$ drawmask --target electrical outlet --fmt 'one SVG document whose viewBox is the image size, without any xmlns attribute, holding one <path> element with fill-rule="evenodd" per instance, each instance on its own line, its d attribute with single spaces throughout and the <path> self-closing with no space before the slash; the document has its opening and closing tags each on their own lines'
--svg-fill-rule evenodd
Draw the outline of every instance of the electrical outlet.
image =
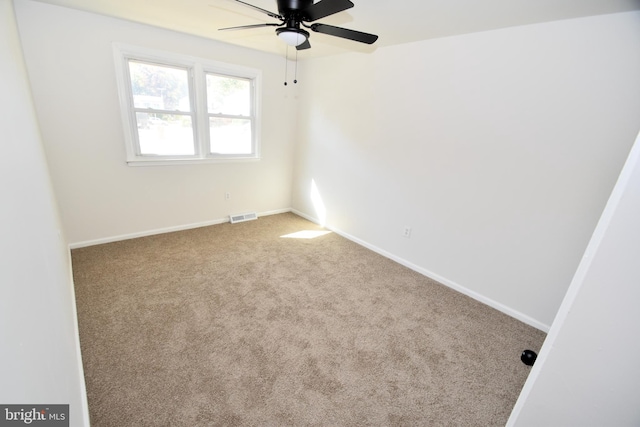
<svg viewBox="0 0 640 427">
<path fill-rule="evenodd" d="M 229 192 L 225 192 L 225 200 L 230 200 L 231 196 Z"/>
<path fill-rule="evenodd" d="M 412 229 L 408 226 L 407 225 L 404 229 L 403 234 L 404 237 L 409 238 L 410 238 Z"/>
</svg>

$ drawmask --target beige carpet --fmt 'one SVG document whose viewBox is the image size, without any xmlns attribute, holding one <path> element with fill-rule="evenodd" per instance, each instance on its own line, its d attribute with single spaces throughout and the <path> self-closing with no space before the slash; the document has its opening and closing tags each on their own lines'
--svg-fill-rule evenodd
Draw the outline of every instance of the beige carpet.
<svg viewBox="0 0 640 427">
<path fill-rule="evenodd" d="M 72 255 L 78 307 L 80 334 L 92 426 L 339 426 L 362 425 L 499 426 L 505 423 L 530 369 L 519 360 L 522 349 L 540 349 L 545 334 L 332 233 L 310 239 L 282 238 L 290 233 L 321 228 L 293 214 L 280 214 L 244 223 L 219 225 L 73 250 Z"/>
</svg>

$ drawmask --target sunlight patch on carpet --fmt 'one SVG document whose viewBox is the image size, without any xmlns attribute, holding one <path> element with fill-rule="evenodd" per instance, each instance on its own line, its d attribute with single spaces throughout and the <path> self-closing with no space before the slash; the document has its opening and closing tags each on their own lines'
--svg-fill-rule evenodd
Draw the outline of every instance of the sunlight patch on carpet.
<svg viewBox="0 0 640 427">
<path fill-rule="evenodd" d="M 303 230 L 298 232 L 292 233 L 285 235 L 279 237 L 284 238 L 288 238 L 307 239 L 311 239 L 325 235 L 331 233 L 331 231 L 321 230 Z"/>
</svg>

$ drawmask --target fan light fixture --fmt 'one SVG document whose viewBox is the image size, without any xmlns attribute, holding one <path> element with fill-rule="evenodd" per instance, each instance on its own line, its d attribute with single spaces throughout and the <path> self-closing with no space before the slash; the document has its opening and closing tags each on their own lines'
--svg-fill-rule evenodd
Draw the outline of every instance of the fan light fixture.
<svg viewBox="0 0 640 427">
<path fill-rule="evenodd" d="M 308 32 L 301 29 L 291 28 L 278 28 L 276 31 L 277 35 L 289 46 L 298 46 L 302 44 L 307 40 L 309 36 Z"/>
<path fill-rule="evenodd" d="M 250 29 L 264 27 L 278 27 L 274 32 L 289 46 L 295 47 L 297 51 L 312 48 L 309 39 L 310 33 L 299 27 L 302 26 L 311 31 L 367 44 L 372 44 L 378 39 L 377 35 L 315 22 L 320 19 L 339 13 L 354 6 L 352 0 L 276 0 L 278 8 L 278 14 L 251 4 L 244 0 L 233 0 L 239 4 L 249 7 L 281 22 L 270 22 L 222 28 L 219 30 L 229 30 Z"/>
</svg>

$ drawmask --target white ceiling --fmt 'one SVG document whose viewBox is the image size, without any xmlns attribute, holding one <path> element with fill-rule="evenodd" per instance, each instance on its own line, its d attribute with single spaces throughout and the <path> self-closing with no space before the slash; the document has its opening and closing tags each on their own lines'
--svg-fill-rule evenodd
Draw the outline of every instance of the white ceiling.
<svg viewBox="0 0 640 427">
<path fill-rule="evenodd" d="M 640 10 L 640 0 L 406 0 L 400 1 L 380 0 L 353 0 L 355 7 L 318 21 L 323 23 L 379 35 L 379 40 L 372 46 L 312 32 L 310 39 L 313 48 L 299 52 L 299 59 L 330 55 L 349 51 L 370 52 L 380 47 L 422 40 L 515 26 L 566 19 L 636 10 Z M 262 13 L 232 0 L 36 0 L 44 3 L 48 3 L 119 18 L 191 34 L 277 54 L 284 54 L 286 45 L 275 36 L 274 28 L 268 27 L 236 31 L 218 31 L 219 28 L 277 21 Z M 253 5 L 278 13 L 275 0 L 245 0 Z"/>
</svg>

